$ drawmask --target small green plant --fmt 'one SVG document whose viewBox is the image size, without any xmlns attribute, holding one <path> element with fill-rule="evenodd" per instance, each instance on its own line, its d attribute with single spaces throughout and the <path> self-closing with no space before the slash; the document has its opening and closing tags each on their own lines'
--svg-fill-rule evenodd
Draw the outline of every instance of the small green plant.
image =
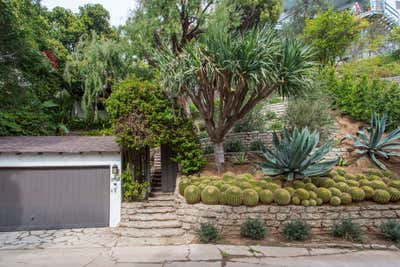
<svg viewBox="0 0 400 267">
<path fill-rule="evenodd" d="M 234 156 L 232 160 L 232 163 L 236 165 L 243 165 L 248 163 L 249 161 L 248 162 L 248 157 L 246 152 L 240 152 Z"/>
<path fill-rule="evenodd" d="M 276 120 L 272 122 L 269 126 L 269 130 L 274 131 L 278 131 L 283 130 L 284 126 L 283 122 L 278 120 Z"/>
<path fill-rule="evenodd" d="M 215 243 L 220 237 L 219 233 L 215 226 L 210 223 L 202 223 L 200 226 L 200 227 L 196 232 L 198 238 L 201 242 L 206 243 Z"/>
<path fill-rule="evenodd" d="M 288 181 L 298 178 L 317 176 L 324 174 L 330 171 L 332 167 L 336 164 L 337 160 L 325 161 L 321 161 L 331 148 L 331 143 L 328 142 L 318 148 L 319 138 L 318 131 L 310 132 L 307 127 L 301 130 L 295 128 L 292 133 L 285 129 L 283 138 L 279 138 L 275 132 L 273 135 L 273 150 L 266 148 L 263 153 L 263 161 L 259 164 L 262 170 L 265 174 L 274 176 L 279 175 L 285 176 Z"/>
<path fill-rule="evenodd" d="M 254 141 L 253 140 L 250 144 L 249 149 L 251 151 L 264 151 L 265 149 L 265 145 L 263 141 L 259 139 Z"/>
<path fill-rule="evenodd" d="M 387 168 L 377 157 L 388 159 L 392 156 L 400 156 L 400 142 L 400 127 L 396 129 L 389 133 L 385 136 L 386 123 L 387 119 L 387 114 L 384 114 L 381 118 L 378 114 L 374 113 L 371 117 L 370 123 L 369 127 L 358 132 L 356 137 L 349 134 L 344 137 L 350 139 L 354 142 L 353 146 L 358 149 L 355 151 L 362 156 L 369 156 L 374 163 L 382 169 L 386 170 Z"/>
<path fill-rule="evenodd" d="M 260 218 L 248 218 L 241 226 L 241 236 L 252 239 L 253 240 L 260 240 L 265 238 L 267 231 L 267 230 L 264 224 L 261 220 Z"/>
<path fill-rule="evenodd" d="M 232 139 L 234 140 L 229 140 L 224 144 L 224 148 L 225 152 L 239 152 L 244 151 L 244 148 L 242 142 L 238 139 Z"/>
<path fill-rule="evenodd" d="M 308 239 L 310 235 L 311 230 L 310 225 L 303 221 L 299 220 L 295 220 L 284 225 L 283 233 L 286 239 L 292 241 L 294 240 L 301 241 Z"/>
<path fill-rule="evenodd" d="M 400 245 L 400 223 L 392 219 L 380 225 L 380 230 L 383 235 L 385 239 L 392 241 Z"/>
<path fill-rule="evenodd" d="M 150 183 L 147 181 L 141 183 L 141 182 L 134 180 L 130 169 L 128 165 L 126 170 L 121 174 L 122 186 L 123 197 L 124 201 L 140 201 L 144 200 L 146 196 L 150 186 Z"/>
<path fill-rule="evenodd" d="M 204 151 L 203 151 L 205 155 L 213 154 L 214 153 L 214 149 L 212 145 L 207 145 L 204 149 Z"/>
<path fill-rule="evenodd" d="M 362 242 L 363 238 L 363 233 L 360 225 L 356 223 L 355 223 L 350 219 L 345 219 L 338 223 L 335 223 L 332 227 L 332 235 L 336 237 L 340 237 L 351 241 Z"/>
</svg>

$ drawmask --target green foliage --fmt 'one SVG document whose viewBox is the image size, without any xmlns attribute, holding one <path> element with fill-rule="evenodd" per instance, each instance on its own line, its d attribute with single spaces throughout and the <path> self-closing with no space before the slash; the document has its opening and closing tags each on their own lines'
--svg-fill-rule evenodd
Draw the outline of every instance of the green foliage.
<svg viewBox="0 0 400 267">
<path fill-rule="evenodd" d="M 345 73 L 351 73 L 357 77 L 361 77 L 366 76 L 372 79 L 379 78 L 392 77 L 397 76 L 400 72 L 400 64 L 398 58 L 391 55 L 384 55 L 380 56 L 377 56 L 358 60 L 354 60 L 342 65 L 339 69 L 340 72 Z"/>
<path fill-rule="evenodd" d="M 316 51 L 316 55 L 318 59 L 322 64 L 335 63 L 337 58 L 342 58 L 351 44 L 359 38 L 361 33 L 362 28 L 366 27 L 366 22 L 363 20 L 346 11 L 338 11 L 336 12 L 331 9 L 323 13 L 318 13 L 315 18 L 306 19 L 306 25 L 304 31 L 304 39 L 314 47 Z"/>
<path fill-rule="evenodd" d="M 234 162 L 232 163 L 236 165 L 240 165 L 247 164 L 249 162 L 248 157 L 246 152 L 241 152 L 237 154 L 233 157 L 232 162 Z"/>
<path fill-rule="evenodd" d="M 267 189 L 262 190 L 259 194 L 260 202 L 263 204 L 271 204 L 273 201 L 273 192 Z"/>
<path fill-rule="evenodd" d="M 259 132 L 265 131 L 265 128 L 268 118 L 260 115 L 264 106 L 262 101 L 261 103 L 257 104 L 245 117 L 236 123 L 233 129 L 233 132 L 246 132 L 261 131 Z"/>
<path fill-rule="evenodd" d="M 200 146 L 197 139 L 192 122 L 188 119 L 176 103 L 172 103 L 158 86 L 157 82 L 153 80 L 142 80 L 135 76 L 132 76 L 117 84 L 114 88 L 113 92 L 107 101 L 107 110 L 113 123 L 113 128 L 117 137 L 117 141 L 124 147 L 135 150 L 139 150 L 147 146 L 153 147 L 168 143 L 170 144 L 175 154 L 174 158 L 181 168 L 182 174 L 190 174 L 198 171 L 205 163 Z"/>
<path fill-rule="evenodd" d="M 390 187 L 389 189 L 388 187 L 388 192 L 390 193 L 391 197 L 391 201 L 394 202 L 399 201 L 400 199 L 400 190 L 399 190 L 395 188 Z"/>
<path fill-rule="evenodd" d="M 302 188 L 299 188 L 295 190 L 294 195 L 295 196 L 299 198 L 301 200 L 308 200 L 310 198 L 310 194 L 307 190 Z"/>
<path fill-rule="evenodd" d="M 199 226 L 201 227 L 196 231 L 198 239 L 202 242 L 205 243 L 215 243 L 220 237 L 219 233 L 215 226 L 209 223 L 203 223 Z"/>
<path fill-rule="evenodd" d="M 361 188 L 357 187 L 351 187 L 349 191 L 349 193 L 352 197 L 352 199 L 354 202 L 358 202 L 364 200 L 365 196 L 365 193 Z"/>
<path fill-rule="evenodd" d="M 227 140 L 224 144 L 224 148 L 225 152 L 239 152 L 244 151 L 244 147 L 240 139 L 233 139 L 231 140 Z"/>
<path fill-rule="evenodd" d="M 361 242 L 363 239 L 363 233 L 359 224 L 355 223 L 349 219 L 345 219 L 338 223 L 335 223 L 332 227 L 331 231 L 333 236 L 343 238 L 347 240 Z"/>
<path fill-rule="evenodd" d="M 257 192 L 255 190 L 251 189 L 246 189 L 244 190 L 243 191 L 243 204 L 250 207 L 255 206 L 258 204 L 259 200 L 259 196 Z"/>
<path fill-rule="evenodd" d="M 234 186 L 232 186 L 225 191 L 226 197 L 226 204 L 229 205 L 234 206 L 238 206 L 242 204 L 243 198 L 243 194 L 242 190 L 238 187 Z"/>
<path fill-rule="evenodd" d="M 390 220 L 380 225 L 380 230 L 383 235 L 385 239 L 392 241 L 398 244 L 400 244 L 400 223 L 394 220 Z"/>
<path fill-rule="evenodd" d="M 256 140 L 255 140 L 251 142 L 249 147 L 249 151 L 264 151 L 266 146 L 265 146 L 264 142 L 260 139 Z"/>
<path fill-rule="evenodd" d="M 299 131 L 296 127 L 291 134 L 288 130 L 286 130 L 282 139 L 279 138 L 275 132 L 273 135 L 273 140 L 274 150 L 272 151 L 267 148 L 263 153 L 263 160 L 260 164 L 262 171 L 268 175 L 284 175 L 289 181 L 294 179 L 320 175 L 326 173 L 335 165 L 337 160 L 320 162 L 327 153 L 328 153 L 331 148 L 331 143 L 329 142 L 317 148 L 319 141 L 319 134 L 315 131 L 311 133 L 307 128 Z"/>
<path fill-rule="evenodd" d="M 111 29 L 109 21 L 110 19 L 110 15 L 108 11 L 100 4 L 86 4 L 86 5 L 79 7 L 79 12 L 78 16 L 82 23 L 87 33 L 94 31 L 98 35 L 104 34 L 106 35 L 111 33 Z"/>
<path fill-rule="evenodd" d="M 385 190 L 381 189 L 376 189 L 374 193 L 373 198 L 374 201 L 381 204 L 386 204 L 390 202 L 391 198 L 391 196 L 389 192 Z"/>
<path fill-rule="evenodd" d="M 341 204 L 346 205 L 351 204 L 352 202 L 352 198 L 350 194 L 348 193 L 342 193 L 340 197 L 341 203 Z"/>
<path fill-rule="evenodd" d="M 373 114 L 371 118 L 370 125 L 367 129 L 362 130 L 357 133 L 357 137 L 352 135 L 346 135 L 346 137 L 354 141 L 353 146 L 357 148 L 356 152 L 361 155 L 368 155 L 374 163 L 378 166 L 383 169 L 387 169 L 383 163 L 377 159 L 377 156 L 388 159 L 392 156 L 400 156 L 400 151 L 399 153 L 400 145 L 400 127 L 384 136 L 386 127 L 387 116 L 385 113 L 381 118 L 378 114 Z"/>
<path fill-rule="evenodd" d="M 123 200 L 126 201 L 143 201 L 146 196 L 150 186 L 150 183 L 147 181 L 140 183 L 140 182 L 136 180 L 135 181 L 133 176 L 129 167 L 128 165 L 128 168 L 121 174 L 122 186 Z"/>
<path fill-rule="evenodd" d="M 316 192 L 318 197 L 323 200 L 324 203 L 329 202 L 332 196 L 332 194 L 330 190 L 326 188 L 321 187 L 319 188 L 318 188 Z"/>
<path fill-rule="evenodd" d="M 354 74 L 352 69 L 345 68 L 338 77 L 334 68 L 325 68 L 321 73 L 319 79 L 324 80 L 324 90 L 331 93 L 334 99 L 334 103 L 343 114 L 348 114 L 357 119 L 367 121 L 371 118 L 371 114 L 375 112 L 381 114 L 388 114 L 388 128 L 393 129 L 400 125 L 400 85 L 394 82 L 383 80 L 379 78 L 372 78 L 367 74 L 360 73 L 359 75 Z"/>
<path fill-rule="evenodd" d="M 220 195 L 220 191 L 217 187 L 209 185 L 204 188 L 201 193 L 201 199 L 203 203 L 210 205 L 218 204 L 219 202 Z"/>
<path fill-rule="evenodd" d="M 311 233 L 311 229 L 309 224 L 308 224 L 304 221 L 299 220 L 295 220 L 284 225 L 283 233 L 286 239 L 290 241 L 296 240 L 297 241 L 303 241 L 309 238 Z"/>
<path fill-rule="evenodd" d="M 264 224 L 261 220 L 260 218 L 249 218 L 241 225 L 241 229 L 240 232 L 242 237 L 244 237 L 249 238 L 253 240 L 260 240 L 264 239 L 267 233 L 267 230 Z"/>
<path fill-rule="evenodd" d="M 333 196 L 330 200 L 330 204 L 333 206 L 339 206 L 341 204 L 341 200 L 340 197 L 336 196 Z"/>
<path fill-rule="evenodd" d="M 330 109 L 332 101 L 330 97 L 319 89 L 319 84 L 315 82 L 310 92 L 303 96 L 289 98 L 288 107 L 284 119 L 286 126 L 291 129 L 297 128 L 301 129 L 306 127 L 312 131 L 317 130 L 321 135 L 321 140 L 324 141 L 329 138 L 329 131 L 332 126 L 334 121 L 331 114 L 331 109 Z"/>
</svg>

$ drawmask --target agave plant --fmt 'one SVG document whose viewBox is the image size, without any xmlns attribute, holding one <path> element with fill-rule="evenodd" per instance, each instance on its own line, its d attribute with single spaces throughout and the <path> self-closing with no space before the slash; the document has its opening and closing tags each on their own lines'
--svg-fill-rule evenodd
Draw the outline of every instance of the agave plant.
<svg viewBox="0 0 400 267">
<path fill-rule="evenodd" d="M 273 150 L 267 148 L 263 153 L 263 161 L 259 164 L 263 172 L 269 175 L 284 175 L 289 182 L 294 179 L 321 175 L 327 173 L 336 163 L 338 159 L 327 161 L 322 161 L 326 154 L 330 151 L 332 142 L 328 142 L 317 148 L 319 141 L 319 133 L 316 131 L 310 132 L 308 128 L 303 128 L 301 131 L 296 128 L 290 133 L 286 128 L 282 138 L 280 139 L 276 133 L 273 134 Z"/>
<path fill-rule="evenodd" d="M 357 148 L 356 152 L 362 156 L 369 156 L 375 164 L 381 168 L 386 170 L 387 168 L 377 157 L 388 159 L 392 156 L 400 156 L 400 127 L 394 130 L 385 136 L 384 135 L 386 127 L 387 115 L 386 113 L 381 117 L 377 114 L 374 113 L 371 117 L 370 126 L 361 130 L 357 132 L 357 136 L 349 134 L 344 137 L 350 139 L 354 142 L 353 146 Z"/>
</svg>

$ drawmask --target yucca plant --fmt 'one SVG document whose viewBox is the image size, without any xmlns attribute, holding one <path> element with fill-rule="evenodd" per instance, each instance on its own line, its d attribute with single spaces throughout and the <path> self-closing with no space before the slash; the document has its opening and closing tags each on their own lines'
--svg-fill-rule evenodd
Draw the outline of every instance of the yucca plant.
<svg viewBox="0 0 400 267">
<path fill-rule="evenodd" d="M 382 169 L 388 169 L 377 157 L 388 159 L 392 156 L 400 156 L 400 126 L 396 129 L 389 133 L 385 137 L 385 133 L 387 118 L 387 114 L 384 114 L 381 118 L 378 114 L 374 113 L 371 117 L 370 125 L 368 127 L 361 130 L 357 132 L 357 136 L 349 134 L 344 137 L 350 139 L 354 142 L 353 146 L 356 148 L 356 152 L 362 156 L 369 156 L 374 163 Z"/>
<path fill-rule="evenodd" d="M 303 128 L 301 131 L 296 128 L 290 133 L 286 128 L 282 138 L 280 139 L 276 133 L 273 134 L 273 143 L 274 149 L 266 149 L 263 153 L 263 161 L 259 164 L 263 172 L 269 175 L 284 175 L 289 182 L 294 179 L 321 175 L 327 173 L 336 163 L 338 159 L 327 161 L 321 161 L 331 149 L 331 142 L 328 142 L 317 148 L 319 141 L 319 133 L 316 131 L 310 132 L 308 128 Z"/>
</svg>

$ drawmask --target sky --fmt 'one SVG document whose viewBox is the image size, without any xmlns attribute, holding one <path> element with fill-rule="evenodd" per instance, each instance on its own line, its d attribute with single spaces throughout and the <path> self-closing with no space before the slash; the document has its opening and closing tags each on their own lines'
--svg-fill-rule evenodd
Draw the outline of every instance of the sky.
<svg viewBox="0 0 400 267">
<path fill-rule="evenodd" d="M 88 3 L 98 3 L 103 5 L 110 13 L 111 18 L 110 23 L 115 26 L 123 24 L 127 18 L 130 10 L 134 9 L 136 0 L 42 0 L 42 4 L 51 9 L 57 6 L 60 6 L 71 10 L 74 12 L 78 12 L 78 7 Z"/>
</svg>

